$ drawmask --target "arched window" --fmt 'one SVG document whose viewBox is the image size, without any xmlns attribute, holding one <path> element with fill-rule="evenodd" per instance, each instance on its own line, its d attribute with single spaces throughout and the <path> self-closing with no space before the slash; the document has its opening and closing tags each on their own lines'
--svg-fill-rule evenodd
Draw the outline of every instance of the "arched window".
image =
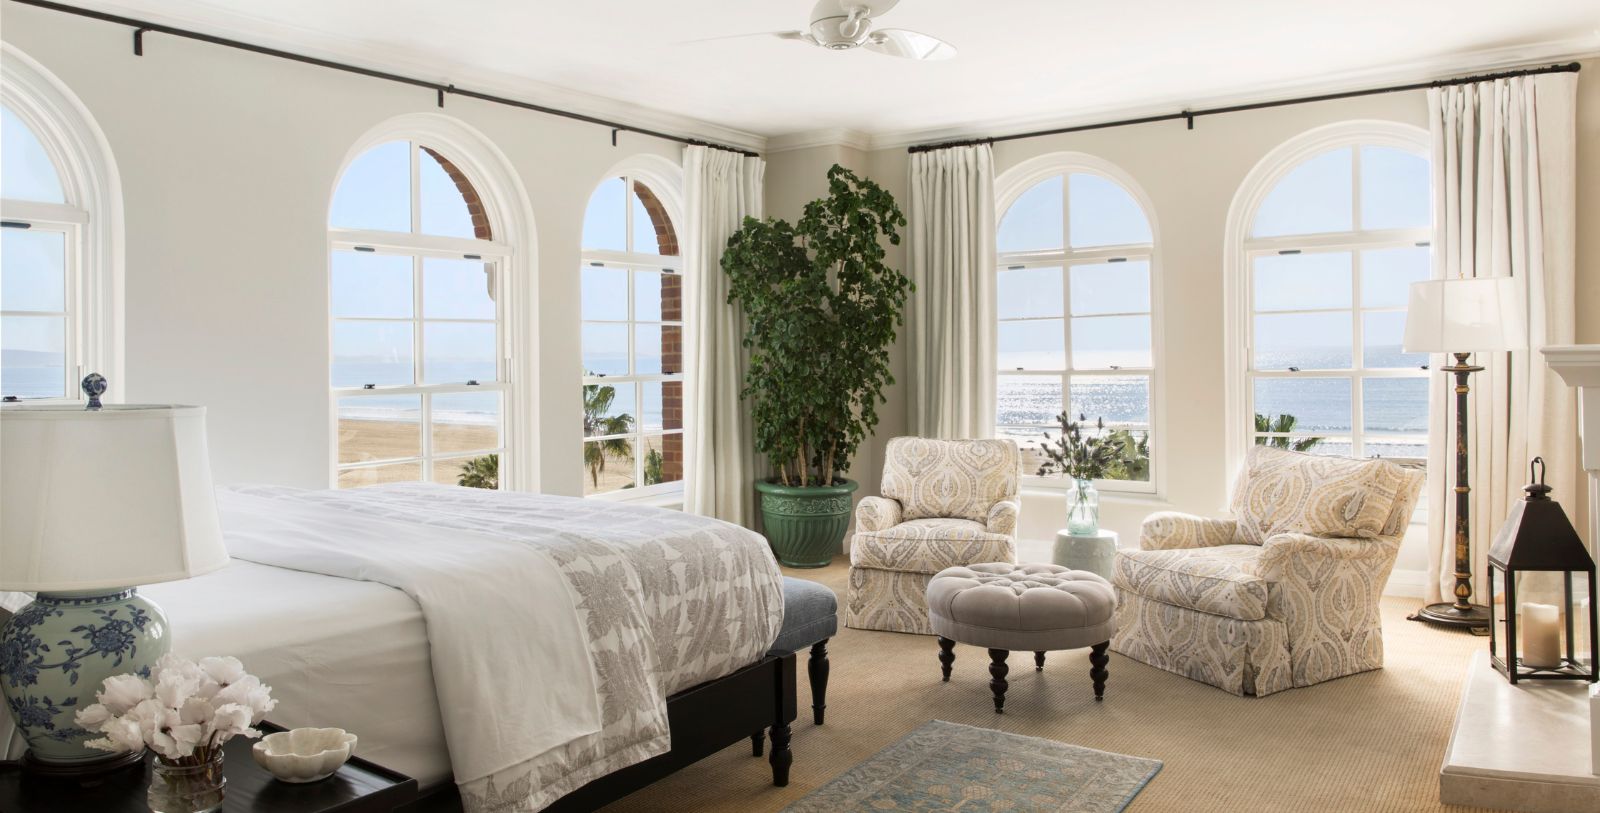
<svg viewBox="0 0 1600 813">
<path fill-rule="evenodd" d="M 997 436 L 1015 438 L 1025 451 L 1037 449 L 1043 432 L 1057 433 L 1056 415 L 1063 412 L 1087 422 L 1088 431 L 1117 437 L 1123 452 L 1100 485 L 1111 490 L 1154 492 L 1154 441 L 1157 363 L 1154 337 L 1155 243 L 1148 211 L 1115 167 L 1084 155 L 1053 155 L 1034 160 L 1007 172 L 997 183 L 1001 216 L 997 234 Z M 1031 456 L 1029 474 L 1039 461 L 1036 451 Z M 1038 485 L 1060 483 L 1053 478 Z"/>
<path fill-rule="evenodd" d="M 339 488 L 409 480 L 490 488 L 503 487 L 509 463 L 506 420 L 513 398 L 507 329 L 507 266 L 512 246 L 497 241 L 496 224 L 468 174 L 440 149 L 422 141 L 401 139 L 374 144 L 349 162 L 336 188 L 330 209 L 331 271 L 331 384 L 337 423 L 334 481 Z"/>
<path fill-rule="evenodd" d="M 122 391 L 121 368 L 120 240 L 121 234 L 120 190 L 115 168 L 102 134 L 81 104 L 51 75 L 7 44 L 3 56 L 4 81 L 0 83 L 0 260 L 0 397 L 7 399 L 82 399 L 78 381 L 90 371 L 107 375 L 114 395 Z"/>
<path fill-rule="evenodd" d="M 1401 344 L 1409 284 L 1431 276 L 1431 195 L 1425 131 L 1382 122 L 1355 122 L 1312 131 L 1278 148 L 1255 169 L 1237 194 L 1229 224 L 1229 269 L 1230 455 L 1237 459 L 1251 442 L 1325 454 L 1422 460 L 1427 457 L 1427 354 L 1403 354 Z"/>
<path fill-rule="evenodd" d="M 583 230 L 581 355 L 583 367 L 583 472 L 585 495 L 624 491 L 641 496 L 679 490 L 684 476 L 684 402 L 683 285 L 678 241 L 662 182 L 625 175 L 604 180 L 589 199 Z"/>
</svg>

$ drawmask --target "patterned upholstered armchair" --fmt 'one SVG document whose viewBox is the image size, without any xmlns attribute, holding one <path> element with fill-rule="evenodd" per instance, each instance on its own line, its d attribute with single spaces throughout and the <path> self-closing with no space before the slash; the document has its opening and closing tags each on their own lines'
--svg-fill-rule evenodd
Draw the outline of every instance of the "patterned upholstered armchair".
<svg viewBox="0 0 1600 813">
<path fill-rule="evenodd" d="M 1383 645 L 1378 603 L 1425 479 L 1424 472 L 1387 462 L 1310 455 L 1254 446 L 1238 479 L 1233 504 L 1234 519 L 1211 519 L 1170 512 L 1154 513 L 1143 522 L 1139 549 L 1118 552 L 1112 580 L 1118 592 L 1117 630 L 1112 649 L 1137 660 L 1242 695 L 1261 696 L 1382 667 Z"/>
<path fill-rule="evenodd" d="M 1021 455 L 1015 443 L 1008 440 L 938 440 L 904 437 L 889 441 L 879 497 L 865 497 L 858 506 L 852 546 L 846 615 L 847 627 L 931 634 L 924 593 L 932 575 L 946 568 L 988 562 L 1016 562 L 1015 533 L 1020 506 L 1017 497 L 1021 474 Z"/>
</svg>

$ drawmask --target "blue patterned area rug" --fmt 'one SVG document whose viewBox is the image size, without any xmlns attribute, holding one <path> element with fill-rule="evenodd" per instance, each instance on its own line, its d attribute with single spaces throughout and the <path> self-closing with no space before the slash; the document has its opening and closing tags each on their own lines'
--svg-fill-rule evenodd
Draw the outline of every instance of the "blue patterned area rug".
<svg viewBox="0 0 1600 813">
<path fill-rule="evenodd" d="M 789 813 L 839 813 L 845 811 L 942 811 L 1027 813 L 1049 811 L 1063 813 L 1115 813 L 1124 809 L 1162 767 L 1161 761 L 1115 754 L 1042 739 L 933 720 L 785 809 Z"/>
</svg>

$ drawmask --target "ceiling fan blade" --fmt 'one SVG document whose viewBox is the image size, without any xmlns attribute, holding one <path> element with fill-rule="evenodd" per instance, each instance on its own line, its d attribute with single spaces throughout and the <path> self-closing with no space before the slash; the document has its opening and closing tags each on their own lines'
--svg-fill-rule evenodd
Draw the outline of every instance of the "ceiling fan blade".
<svg viewBox="0 0 1600 813">
<path fill-rule="evenodd" d="M 791 30 L 785 31 L 751 32 L 702 38 L 680 41 L 674 44 L 681 45 L 686 45 L 746 38 L 771 36 L 783 39 L 806 39 L 805 32 Z"/>
<path fill-rule="evenodd" d="M 862 47 L 882 54 L 925 61 L 949 59 L 956 55 L 957 49 L 951 44 L 932 36 L 904 29 L 878 29 L 873 31 Z"/>
</svg>

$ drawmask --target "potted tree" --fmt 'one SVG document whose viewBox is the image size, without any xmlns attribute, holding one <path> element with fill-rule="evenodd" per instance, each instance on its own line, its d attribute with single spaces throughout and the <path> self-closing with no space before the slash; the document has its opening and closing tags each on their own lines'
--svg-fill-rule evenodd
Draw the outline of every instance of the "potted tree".
<svg viewBox="0 0 1600 813">
<path fill-rule="evenodd" d="M 721 262 L 732 283 L 728 303 L 740 305 L 748 318 L 743 344 L 751 353 L 741 397 L 752 402 L 756 449 L 767 457 L 776 475 L 756 483 L 766 533 L 780 562 L 795 567 L 824 567 L 839 550 L 851 513 L 851 494 L 858 484 L 842 477 L 859 445 L 876 425 L 884 386 L 893 383 L 887 351 L 903 321 L 905 298 L 914 287 L 908 278 L 885 263 L 882 241 L 898 245 L 905 218 L 888 191 L 836 164 L 827 172 L 829 196 L 808 203 L 798 223 L 748 218 L 729 241 Z"/>
</svg>

